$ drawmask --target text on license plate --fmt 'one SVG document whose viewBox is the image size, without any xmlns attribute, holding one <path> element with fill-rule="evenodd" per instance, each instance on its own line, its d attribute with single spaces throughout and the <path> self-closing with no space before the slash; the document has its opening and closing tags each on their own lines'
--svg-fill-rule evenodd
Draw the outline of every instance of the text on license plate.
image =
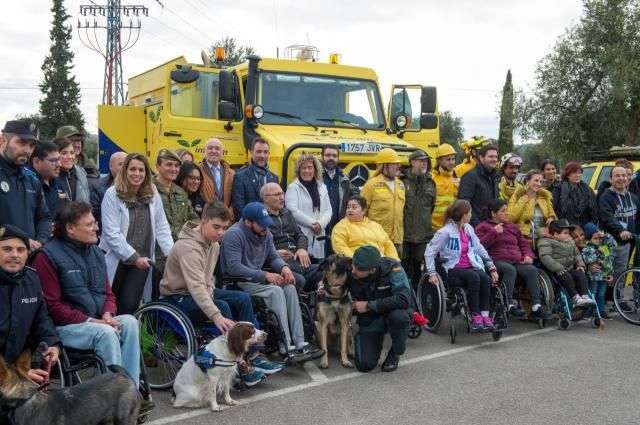
<svg viewBox="0 0 640 425">
<path fill-rule="evenodd" d="M 341 151 L 344 153 L 361 153 L 365 154 L 374 153 L 378 153 L 381 149 L 381 145 L 378 143 L 372 143 L 341 143 Z"/>
</svg>

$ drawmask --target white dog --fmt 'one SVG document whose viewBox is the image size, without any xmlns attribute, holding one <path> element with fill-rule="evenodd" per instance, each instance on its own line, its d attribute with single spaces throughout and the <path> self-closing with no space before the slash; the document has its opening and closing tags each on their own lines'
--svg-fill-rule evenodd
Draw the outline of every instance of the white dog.
<svg viewBox="0 0 640 425">
<path fill-rule="evenodd" d="M 212 411 L 218 411 L 222 410 L 215 399 L 218 393 L 224 394 L 224 403 L 231 406 L 236 404 L 229 392 L 233 379 L 237 372 L 236 362 L 240 361 L 250 345 L 260 343 L 266 339 L 266 334 L 262 331 L 256 329 L 253 323 L 246 322 L 237 322 L 226 336 L 222 336 L 215 338 L 207 344 L 206 350 L 215 357 L 216 361 L 222 362 L 214 367 L 202 369 L 196 362 L 193 355 L 183 364 L 176 377 L 173 388 L 174 394 L 172 401 L 174 407 L 184 407 L 201 408 L 210 405 Z"/>
</svg>

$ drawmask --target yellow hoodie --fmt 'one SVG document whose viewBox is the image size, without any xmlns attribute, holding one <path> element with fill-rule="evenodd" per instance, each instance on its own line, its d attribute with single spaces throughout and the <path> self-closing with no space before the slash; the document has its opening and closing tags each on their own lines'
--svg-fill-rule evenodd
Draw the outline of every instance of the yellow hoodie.
<svg viewBox="0 0 640 425">
<path fill-rule="evenodd" d="M 336 254 L 341 254 L 351 258 L 357 248 L 367 245 L 373 246 L 377 248 L 382 256 L 400 260 L 393 243 L 383 228 L 376 222 L 364 217 L 363 221 L 351 221 L 347 218 L 343 219 L 336 224 L 331 233 L 332 248 Z"/>
</svg>

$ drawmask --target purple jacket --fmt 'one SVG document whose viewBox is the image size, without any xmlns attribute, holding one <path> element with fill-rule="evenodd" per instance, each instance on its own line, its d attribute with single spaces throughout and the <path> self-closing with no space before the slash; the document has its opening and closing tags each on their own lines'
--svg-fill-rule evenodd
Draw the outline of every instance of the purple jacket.
<svg viewBox="0 0 640 425">
<path fill-rule="evenodd" d="M 494 261 L 502 261 L 512 264 L 521 262 L 525 256 L 535 258 L 528 241 L 522 234 L 518 225 L 510 222 L 504 223 L 502 234 L 498 234 L 494 227 L 497 224 L 489 220 L 485 220 L 478 225 L 475 229 L 476 234 L 491 257 Z"/>
</svg>

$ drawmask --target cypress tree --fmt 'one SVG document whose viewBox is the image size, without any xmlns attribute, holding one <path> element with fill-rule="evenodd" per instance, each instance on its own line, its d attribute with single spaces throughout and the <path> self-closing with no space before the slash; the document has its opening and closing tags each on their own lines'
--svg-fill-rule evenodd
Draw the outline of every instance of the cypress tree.
<svg viewBox="0 0 640 425">
<path fill-rule="evenodd" d="M 499 134 L 498 145 L 499 154 L 502 155 L 513 151 L 514 144 L 513 139 L 513 121 L 514 99 L 514 92 L 512 82 L 512 76 L 510 70 L 508 70 L 502 94 L 502 102 L 500 114 Z"/>
<path fill-rule="evenodd" d="M 69 42 L 71 38 L 72 26 L 65 26 L 65 21 L 70 17 L 67 13 L 62 0 L 53 0 L 51 11 L 53 15 L 53 20 L 50 35 L 51 44 L 49 53 L 45 58 L 41 68 L 44 74 L 44 79 L 39 86 L 43 95 L 39 103 L 39 108 L 42 119 L 40 129 L 42 139 L 53 138 L 58 127 L 65 125 L 73 125 L 83 132 L 85 120 L 79 108 L 80 102 L 80 86 L 71 73 L 74 54 L 70 49 Z"/>
</svg>

